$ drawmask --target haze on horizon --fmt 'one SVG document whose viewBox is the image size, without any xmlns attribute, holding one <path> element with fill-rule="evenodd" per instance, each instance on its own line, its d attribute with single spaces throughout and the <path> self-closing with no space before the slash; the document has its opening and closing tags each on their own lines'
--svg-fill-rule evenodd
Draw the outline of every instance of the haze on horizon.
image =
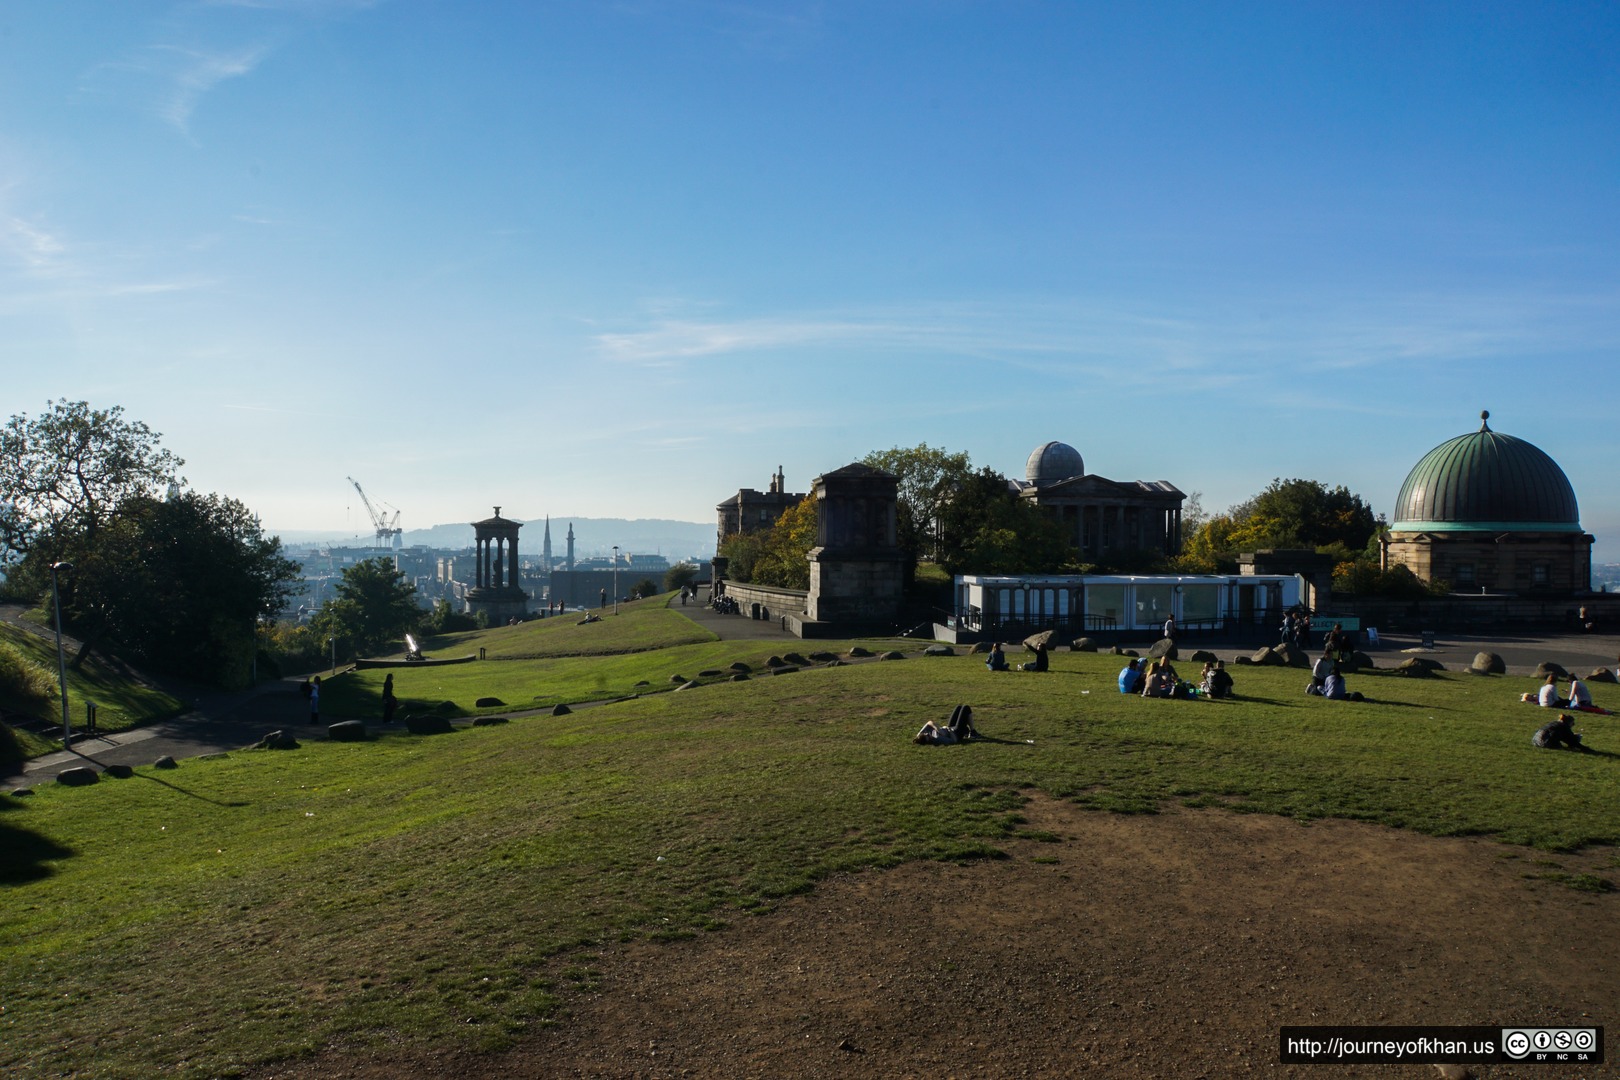
<svg viewBox="0 0 1620 1080">
<path fill-rule="evenodd" d="M 1345 485 L 1388 514 L 1404 474 L 1428 449 L 1479 424 L 1535 442 L 1569 473 L 1600 562 L 1620 560 L 1620 506 L 1613 493 L 1620 301 L 1620 72 L 1613 63 L 1620 12 L 1614 5 L 741 3 L 446 5 L 360 0 L 219 0 L 139 5 L 10 5 L 0 23 L 0 350 L 7 417 L 62 397 L 118 406 L 160 431 L 194 487 L 242 498 L 273 529 L 366 533 L 351 475 L 415 529 L 487 515 L 712 519 L 715 502 L 784 468 L 790 490 L 876 449 L 928 442 L 1019 477 L 1030 449 L 1051 438 L 1071 443 L 1092 471 L 1116 479 L 1168 479 L 1216 512 L 1285 476 Z"/>
</svg>

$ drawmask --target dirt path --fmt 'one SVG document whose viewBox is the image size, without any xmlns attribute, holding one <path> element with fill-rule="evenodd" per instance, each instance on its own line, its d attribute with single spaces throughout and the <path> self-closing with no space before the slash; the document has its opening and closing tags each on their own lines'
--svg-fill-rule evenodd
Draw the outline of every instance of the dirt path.
<svg viewBox="0 0 1620 1080">
<path fill-rule="evenodd" d="M 1533 875 L 1594 871 L 1614 878 L 1613 851 L 1551 857 L 1478 839 L 1437 839 L 1348 821 L 1311 823 L 1209 810 L 1115 817 L 1040 798 L 1028 808 L 1031 827 L 1056 833 L 1062 842 L 1016 841 L 1007 860 L 966 865 L 918 864 L 830 881 L 768 914 L 685 943 L 614 946 L 585 961 L 596 977 L 561 1023 L 496 1056 L 438 1053 L 333 1054 L 268 1075 L 302 1077 L 1024 1077 L 1439 1076 L 1434 1066 L 1283 1066 L 1278 1063 L 1278 1029 L 1285 1024 L 1607 1024 L 1612 1041 L 1620 992 L 1620 893 L 1587 894 Z M 1475 1077 L 1563 1078 L 1620 1075 L 1611 1064 L 1594 1068 L 1475 1066 Z"/>
</svg>

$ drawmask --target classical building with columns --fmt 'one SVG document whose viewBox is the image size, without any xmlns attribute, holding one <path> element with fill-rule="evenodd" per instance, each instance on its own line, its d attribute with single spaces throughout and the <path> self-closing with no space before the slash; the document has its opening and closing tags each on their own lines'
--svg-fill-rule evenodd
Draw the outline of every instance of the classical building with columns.
<svg viewBox="0 0 1620 1080">
<path fill-rule="evenodd" d="M 518 551 L 518 532 L 522 524 L 502 517 L 497 505 L 493 517 L 474 523 L 476 583 L 465 593 L 467 614 L 486 613 L 492 625 L 526 613 L 528 595 L 519 588 L 520 570 Z"/>
<path fill-rule="evenodd" d="M 1173 556 L 1180 551 L 1182 504 L 1187 496 L 1168 481 L 1117 481 L 1086 472 L 1081 454 L 1066 443 L 1051 441 L 1036 448 L 1027 459 L 1025 481 L 1012 481 L 1020 494 L 1062 523 L 1070 541 L 1086 558 L 1104 561 L 1111 555 L 1136 552 Z"/>
</svg>

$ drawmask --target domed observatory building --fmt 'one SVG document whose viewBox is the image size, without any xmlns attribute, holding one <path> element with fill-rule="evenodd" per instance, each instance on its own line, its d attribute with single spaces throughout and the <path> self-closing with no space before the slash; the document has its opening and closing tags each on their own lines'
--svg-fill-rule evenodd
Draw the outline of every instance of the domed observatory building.
<svg viewBox="0 0 1620 1080">
<path fill-rule="evenodd" d="M 1391 525 L 1380 540 L 1383 567 L 1404 564 L 1423 582 L 1448 581 L 1455 592 L 1566 596 L 1590 591 L 1592 537 L 1581 529 L 1575 494 L 1564 472 L 1552 458 L 1529 442 L 1490 430 L 1486 411 L 1478 431 L 1454 438 L 1430 450 L 1411 470 L 1399 492 Z"/>
<path fill-rule="evenodd" d="M 1182 505 L 1186 495 L 1167 481 L 1140 481 L 1122 482 L 1087 474 L 1081 454 L 1068 444 L 1052 440 L 1034 449 L 1026 463 L 1026 481 L 1014 483 L 1022 497 L 1030 500 L 1062 524 L 1072 543 L 1086 558 L 1101 559 L 1112 553 L 1139 551 L 1172 556 L 1179 551 Z"/>
</svg>

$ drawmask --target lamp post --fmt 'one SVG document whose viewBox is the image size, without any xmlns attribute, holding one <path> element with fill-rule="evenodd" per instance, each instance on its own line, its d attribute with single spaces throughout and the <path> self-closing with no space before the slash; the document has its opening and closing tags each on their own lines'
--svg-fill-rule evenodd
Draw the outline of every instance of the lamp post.
<svg viewBox="0 0 1620 1080">
<path fill-rule="evenodd" d="M 52 583 L 56 646 L 58 655 L 59 679 L 62 713 L 64 750 L 71 749 L 70 740 L 71 736 L 68 698 L 65 679 L 65 659 L 62 644 L 60 605 L 59 571 L 72 571 L 72 564 L 67 562 L 54 562 L 50 566 Z"/>
<path fill-rule="evenodd" d="M 619 545 L 613 545 L 613 576 L 614 606 L 613 611 L 616 616 L 619 597 L 618 583 Z"/>
<path fill-rule="evenodd" d="M 336 672 L 335 649 L 335 635 L 329 638 L 329 644 L 331 652 L 331 672 L 334 677 Z"/>
</svg>

